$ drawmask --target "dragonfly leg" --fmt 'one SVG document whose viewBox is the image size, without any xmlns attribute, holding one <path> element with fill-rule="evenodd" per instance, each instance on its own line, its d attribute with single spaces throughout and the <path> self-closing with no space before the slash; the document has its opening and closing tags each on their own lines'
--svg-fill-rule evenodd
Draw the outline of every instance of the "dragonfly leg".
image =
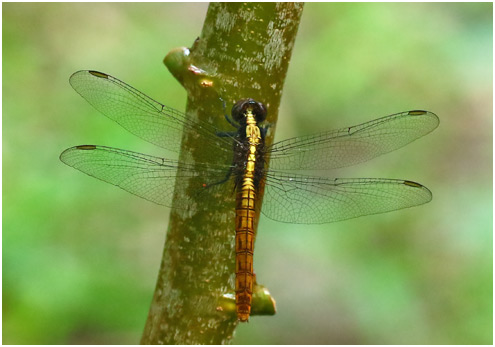
<svg viewBox="0 0 495 347">
<path fill-rule="evenodd" d="M 234 137 L 239 133 L 235 132 L 216 132 L 216 135 L 220 137 Z"/>
<path fill-rule="evenodd" d="M 230 167 L 227 173 L 225 178 L 219 181 L 213 183 L 205 184 L 204 183 L 203 188 L 207 189 L 208 188 L 217 185 L 222 184 L 228 181 L 230 178 L 233 172 L 233 167 Z"/>
<path fill-rule="evenodd" d="M 222 101 L 224 116 L 228 123 L 232 125 L 234 128 L 239 129 L 240 125 L 232 119 L 232 118 L 227 112 L 226 108 L 226 104 L 225 100 L 221 97 L 218 98 Z"/>
<path fill-rule="evenodd" d="M 228 122 L 230 124 L 235 128 L 237 129 L 241 126 L 231 118 L 231 116 L 226 113 L 224 115 L 225 118 Z"/>
</svg>

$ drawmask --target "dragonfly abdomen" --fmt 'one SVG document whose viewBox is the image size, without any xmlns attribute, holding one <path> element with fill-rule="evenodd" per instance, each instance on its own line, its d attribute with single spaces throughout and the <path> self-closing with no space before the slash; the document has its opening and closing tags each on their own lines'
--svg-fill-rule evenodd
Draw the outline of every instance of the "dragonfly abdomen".
<svg viewBox="0 0 495 347">
<path fill-rule="evenodd" d="M 253 189 L 241 190 L 237 193 L 236 220 L 236 305 L 238 318 L 242 321 L 247 321 L 250 315 L 251 303 L 254 279 L 253 261 L 254 243 L 254 219 L 255 221 L 254 199 L 256 195 Z"/>
</svg>

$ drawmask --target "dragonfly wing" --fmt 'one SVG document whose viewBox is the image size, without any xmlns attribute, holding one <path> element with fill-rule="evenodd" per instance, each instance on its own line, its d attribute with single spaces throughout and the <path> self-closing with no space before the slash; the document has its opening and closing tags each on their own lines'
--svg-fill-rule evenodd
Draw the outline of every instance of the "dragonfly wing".
<svg viewBox="0 0 495 347">
<path fill-rule="evenodd" d="M 207 168 L 200 164 L 196 166 L 176 161 L 115 148 L 93 145 L 83 145 L 67 149 L 59 156 L 62 162 L 100 180 L 113 184 L 133 194 L 158 204 L 172 207 L 172 200 L 175 208 L 184 209 L 191 209 L 193 200 L 197 202 L 203 198 L 211 198 L 211 194 L 220 189 L 225 189 L 226 184 L 213 185 L 215 183 L 224 180 L 229 170 L 228 167 Z M 187 179 L 190 185 L 197 185 L 196 191 L 199 196 L 174 196 L 174 188 L 176 179 Z"/>
<path fill-rule="evenodd" d="M 332 179 L 298 175 L 289 175 L 282 173 L 271 173 L 267 175 L 262 211 L 266 216 L 274 220 L 291 223 L 312 224 L 334 222 L 372 214 L 382 213 L 419 205 L 429 202 L 432 198 L 432 194 L 426 187 L 411 181 L 388 179 Z"/>
<path fill-rule="evenodd" d="M 270 157 L 270 168 L 276 170 L 325 169 L 341 168 L 369 160 L 382 154 L 390 152 L 402 147 L 434 130 L 439 125 L 439 119 L 435 114 L 428 111 L 408 111 L 384 117 L 356 126 L 321 133 L 315 135 L 293 138 L 278 142 L 272 145 L 267 151 Z"/>
<path fill-rule="evenodd" d="M 96 109 L 119 124 L 130 132 L 147 141 L 163 148 L 176 152 L 180 149 L 183 128 L 192 128 L 197 134 L 202 135 L 203 145 L 209 146 L 217 151 L 226 151 L 232 148 L 232 139 L 228 137 L 219 137 L 215 128 L 210 124 L 203 122 L 196 122 L 188 119 L 184 113 L 168 107 L 158 102 L 116 78 L 104 73 L 93 71 L 78 71 L 71 76 L 69 82 L 74 89 Z"/>
</svg>

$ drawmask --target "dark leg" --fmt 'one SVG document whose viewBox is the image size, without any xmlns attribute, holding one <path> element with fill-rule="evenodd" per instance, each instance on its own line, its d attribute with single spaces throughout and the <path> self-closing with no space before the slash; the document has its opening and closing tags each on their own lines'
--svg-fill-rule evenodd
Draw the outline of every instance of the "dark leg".
<svg viewBox="0 0 495 347">
<path fill-rule="evenodd" d="M 230 116 L 227 112 L 226 107 L 226 103 L 224 99 L 220 97 L 219 98 L 222 102 L 223 106 L 224 116 L 225 118 L 228 122 L 230 124 L 235 128 L 237 129 L 240 127 Z"/>
<path fill-rule="evenodd" d="M 216 132 L 216 135 L 220 137 L 230 137 L 234 138 L 238 133 L 239 132 Z"/>
<path fill-rule="evenodd" d="M 227 173 L 225 178 L 217 182 L 209 184 L 205 184 L 204 187 L 206 189 L 213 186 L 225 183 L 229 180 L 233 172 L 233 167 L 230 167 Z"/>
</svg>

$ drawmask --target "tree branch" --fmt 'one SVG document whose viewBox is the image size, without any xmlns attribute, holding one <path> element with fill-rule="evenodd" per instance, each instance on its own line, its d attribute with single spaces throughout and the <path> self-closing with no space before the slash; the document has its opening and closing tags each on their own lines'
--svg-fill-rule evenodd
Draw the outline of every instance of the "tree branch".
<svg viewBox="0 0 495 347">
<path fill-rule="evenodd" d="M 266 140 L 268 146 L 272 141 L 284 82 L 302 11 L 302 3 L 211 3 L 209 8 L 201 35 L 190 50 L 183 48 L 172 50 L 165 59 L 165 63 L 173 75 L 181 82 L 188 92 L 187 115 L 193 119 L 198 119 L 211 123 L 220 129 L 229 129 L 219 97 L 223 99 L 229 108 L 239 99 L 248 97 L 263 102 L 268 108 L 268 121 L 271 125 Z M 209 206 L 197 206 L 194 212 L 173 209 L 156 287 L 141 343 L 146 344 L 223 344 L 232 339 L 237 322 L 230 295 L 234 293 L 235 263 L 234 194 L 224 194 L 215 198 Z M 185 129 L 179 161 L 200 161 L 204 154 L 201 141 Z M 270 295 L 260 285 L 253 299 L 253 314 L 274 314 L 274 305 Z M 175 194 L 188 194 L 191 190 L 190 183 L 177 181 Z M 231 162 L 233 157 L 218 159 Z"/>
</svg>

